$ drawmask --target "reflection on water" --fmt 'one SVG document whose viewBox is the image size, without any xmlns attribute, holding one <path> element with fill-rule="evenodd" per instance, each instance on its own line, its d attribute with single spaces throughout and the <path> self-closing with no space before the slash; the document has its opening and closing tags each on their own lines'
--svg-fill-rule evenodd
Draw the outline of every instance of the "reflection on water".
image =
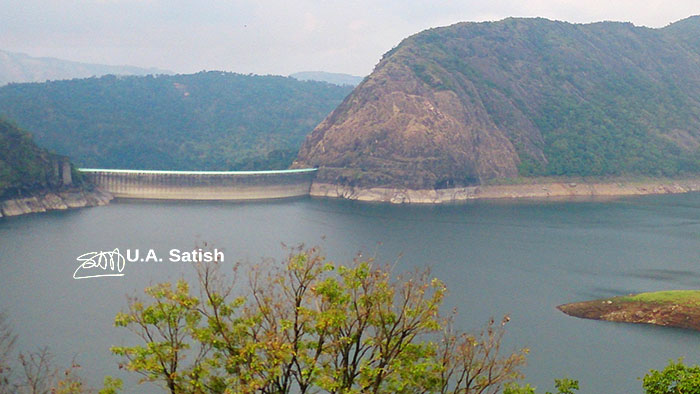
<svg viewBox="0 0 700 394">
<path fill-rule="evenodd" d="M 0 219 L 0 308 L 7 310 L 20 336 L 18 345 L 26 350 L 48 344 L 64 364 L 76 356 L 83 366 L 82 373 L 97 385 L 105 374 L 128 376 L 130 390 L 135 391 L 136 378 L 117 371 L 117 359 L 109 354 L 108 347 L 134 341 L 127 331 L 112 326 L 115 313 L 125 306 L 125 297 L 154 282 L 195 277 L 188 264 L 167 262 L 126 263 L 123 278 L 71 279 L 81 254 L 94 251 L 140 249 L 143 253 L 151 249 L 166 257 L 170 249 L 188 250 L 205 240 L 224 250 L 227 265 L 241 260 L 244 268 L 264 257 L 281 258 L 285 253 L 280 244 L 320 243 L 333 260 L 350 260 L 358 250 L 377 255 L 381 261 L 397 261 L 397 271 L 426 265 L 451 288 L 445 308 L 459 308 L 459 325 L 469 330 L 481 327 L 491 316 L 512 315 L 507 346 L 532 348 L 526 373 L 529 381 L 543 389 L 551 387 L 554 378 L 568 376 L 581 380 L 583 393 L 642 392 L 639 378 L 650 368 L 662 368 L 668 359 L 684 356 L 688 362 L 700 362 L 699 334 L 687 331 L 582 320 L 566 316 L 554 308 L 563 303 L 643 291 L 698 287 L 700 283 L 700 194 L 653 196 L 607 202 L 481 202 L 436 206 L 398 206 L 306 198 L 294 200 L 245 203 L 123 201 L 104 207 Z"/>
</svg>

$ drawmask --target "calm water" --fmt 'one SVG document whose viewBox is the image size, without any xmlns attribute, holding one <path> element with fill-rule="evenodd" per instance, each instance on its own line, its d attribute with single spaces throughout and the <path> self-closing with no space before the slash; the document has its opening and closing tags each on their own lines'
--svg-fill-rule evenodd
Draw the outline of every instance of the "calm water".
<svg viewBox="0 0 700 394">
<path fill-rule="evenodd" d="M 226 262 L 257 263 L 261 257 L 280 257 L 285 254 L 280 242 L 321 244 L 333 260 L 349 259 L 358 251 L 376 253 L 384 262 L 398 259 L 397 270 L 427 265 L 451 288 L 446 307 L 459 307 L 459 325 L 467 330 L 481 327 L 490 316 L 512 315 L 507 338 L 508 348 L 527 346 L 531 351 L 525 371 L 528 380 L 544 390 L 552 388 L 554 378 L 566 376 L 580 379 L 583 393 L 641 393 L 640 379 L 649 368 L 662 368 L 670 358 L 685 357 L 687 362 L 700 363 L 700 335 L 690 331 L 582 320 L 563 315 L 554 308 L 561 303 L 653 290 L 699 287 L 700 279 L 700 194 L 635 198 L 611 202 L 481 202 L 449 206 L 396 206 L 313 199 L 238 204 L 224 203 L 117 202 L 104 207 L 0 219 L 0 308 L 7 311 L 19 336 L 19 348 L 27 351 L 47 344 L 63 364 L 76 357 L 82 366 L 81 374 L 95 384 L 106 374 L 119 376 L 116 358 L 109 353 L 109 345 L 128 343 L 133 338 L 127 330 L 112 328 L 113 316 L 127 304 L 125 296 L 141 290 L 150 283 L 193 276 L 187 263 L 127 263 L 123 278 L 72 279 L 77 256 L 87 252 L 114 249 L 153 249 L 164 258 L 170 249 L 190 249 L 199 241 L 208 241 L 224 249 Z M 133 375 L 128 382 L 129 391 L 157 391 L 154 386 L 135 386 Z"/>
</svg>

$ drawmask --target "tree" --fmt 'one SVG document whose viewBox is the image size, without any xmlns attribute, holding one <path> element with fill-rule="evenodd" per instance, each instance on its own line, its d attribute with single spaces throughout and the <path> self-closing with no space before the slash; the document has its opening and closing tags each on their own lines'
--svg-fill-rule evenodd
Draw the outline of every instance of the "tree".
<svg viewBox="0 0 700 394">
<path fill-rule="evenodd" d="M 77 373 L 80 368 L 79 364 L 74 360 L 68 368 L 62 369 L 56 366 L 53 361 L 53 355 L 46 346 L 33 352 L 14 354 L 14 345 L 17 338 L 7 320 L 7 315 L 0 311 L 0 394 L 66 394 L 93 393 L 98 391 L 87 386 Z M 104 380 L 104 385 L 98 394 L 115 394 L 122 386 L 121 380 L 107 376 Z"/>
<path fill-rule="evenodd" d="M 16 336 L 7 320 L 6 314 L 0 312 L 0 393 L 2 394 L 11 392 L 12 368 L 11 369 L 14 347 L 16 340 Z"/>
<path fill-rule="evenodd" d="M 555 379 L 555 388 L 557 389 L 556 394 L 574 394 L 574 392 L 579 390 L 579 381 L 565 378 L 563 379 Z M 536 389 L 528 384 L 522 386 L 515 383 L 511 383 L 506 385 L 503 394 L 536 394 Z M 546 392 L 546 394 L 553 394 L 550 392 Z"/>
<path fill-rule="evenodd" d="M 510 319 L 507 315 L 497 326 L 492 318 L 486 327 L 477 335 L 465 333 L 454 332 L 451 324 L 447 325 L 439 354 L 440 358 L 441 371 L 439 392 L 443 394 L 452 393 L 495 393 L 501 390 L 501 385 L 523 377 L 517 368 L 525 363 L 526 349 L 511 354 L 503 358 L 500 353 L 501 341 L 505 331 L 505 327 Z"/>
<path fill-rule="evenodd" d="M 700 394 L 700 366 L 696 365 L 692 366 L 685 366 L 681 358 L 676 362 L 670 360 L 668 365 L 661 371 L 651 370 L 643 377 L 643 387 L 647 394 Z"/>
<path fill-rule="evenodd" d="M 43 347 L 34 352 L 26 354 L 19 353 L 19 362 L 22 368 L 22 378 L 13 386 L 17 393 L 40 394 L 76 394 L 90 392 L 93 391 L 87 387 L 84 382 L 77 374 L 80 365 L 73 360 L 69 368 L 63 369 L 57 367 L 53 361 L 54 356 L 47 347 Z"/>
<path fill-rule="evenodd" d="M 153 299 L 147 306 L 137 298 L 129 299 L 129 313 L 120 313 L 116 316 L 115 325 L 129 328 L 146 342 L 146 346 L 112 347 L 112 352 L 128 359 L 127 368 L 142 374 L 147 381 L 163 381 L 170 392 L 195 392 L 201 389 L 201 377 L 204 370 L 201 366 L 201 361 L 208 350 L 207 343 L 194 341 L 201 317 L 196 308 L 199 303 L 198 299 L 189 295 L 189 285 L 181 279 L 173 289 L 170 283 L 162 283 L 146 289 L 145 293 Z M 199 347 L 190 365 L 184 366 L 184 362 L 193 344 Z"/>
<path fill-rule="evenodd" d="M 478 336 L 454 331 L 449 320 L 440 315 L 440 309 L 447 287 L 424 270 L 394 276 L 391 268 L 359 255 L 348 265 L 329 262 L 319 249 L 294 247 L 281 265 L 252 267 L 245 296 L 234 296 L 235 285 L 223 275 L 219 263 L 197 263 L 200 295 L 192 296 L 186 283 L 179 281 L 175 291 L 166 283 L 145 291 L 152 299 L 148 305 L 134 298 L 130 299 L 128 312 L 117 315 L 116 324 L 136 332 L 143 344 L 112 349 L 127 360 L 124 366 L 145 376 L 148 381 L 161 381 L 170 392 L 310 393 L 321 390 L 332 393 L 494 393 L 504 384 L 520 377 L 519 369 L 525 362 L 526 349 L 502 356 L 500 346 L 507 317 L 498 326 L 493 319 Z"/>
</svg>

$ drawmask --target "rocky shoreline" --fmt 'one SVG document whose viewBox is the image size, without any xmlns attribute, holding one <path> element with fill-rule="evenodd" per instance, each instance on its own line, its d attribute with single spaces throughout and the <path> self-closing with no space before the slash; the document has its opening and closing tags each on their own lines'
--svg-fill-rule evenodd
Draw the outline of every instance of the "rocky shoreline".
<svg viewBox="0 0 700 394">
<path fill-rule="evenodd" d="M 588 183 L 564 182 L 557 182 L 505 185 L 482 185 L 469 187 L 446 189 L 430 189 L 418 190 L 394 188 L 363 188 L 314 182 L 311 187 L 310 195 L 316 197 L 343 198 L 357 201 L 420 204 L 436 204 L 481 199 L 587 199 L 613 198 L 627 196 L 659 194 L 674 194 L 700 191 L 700 178 L 689 180 L 639 181 L 619 181 Z"/>
<path fill-rule="evenodd" d="M 35 193 L 33 196 L 9 199 L 0 202 L 0 217 L 6 217 L 34 213 L 44 212 L 52 210 L 62 210 L 85 207 L 106 205 L 113 199 L 112 195 L 98 190 L 90 191 L 86 191 L 78 189 L 73 189 L 54 192 L 47 191 Z"/>
<path fill-rule="evenodd" d="M 700 179 L 695 180 L 655 181 L 639 182 L 623 181 L 604 183 L 589 183 L 557 182 L 505 185 L 484 185 L 462 188 L 422 190 L 391 188 L 363 188 L 314 182 L 310 189 L 310 195 L 314 197 L 341 198 L 366 202 L 384 202 L 398 204 L 439 204 L 481 199 L 609 199 L 626 196 L 661 194 L 675 194 L 700 191 Z M 111 194 L 99 190 L 89 191 L 73 189 L 56 192 L 40 192 L 28 197 L 17 198 L 0 201 L 0 217 L 85 207 L 106 205 L 114 198 Z"/>
</svg>

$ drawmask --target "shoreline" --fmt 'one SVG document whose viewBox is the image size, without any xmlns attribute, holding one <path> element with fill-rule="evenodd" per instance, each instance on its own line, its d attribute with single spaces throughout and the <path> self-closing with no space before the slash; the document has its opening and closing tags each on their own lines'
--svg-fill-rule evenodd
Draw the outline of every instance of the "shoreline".
<svg viewBox="0 0 700 394">
<path fill-rule="evenodd" d="M 514 184 L 486 185 L 447 189 L 366 188 L 337 185 L 326 183 L 312 182 L 309 192 L 310 197 L 339 198 L 364 202 L 374 202 L 398 204 L 438 204 L 463 202 L 473 200 L 521 200 L 594 201 L 609 200 L 629 196 L 676 194 L 700 191 L 700 178 L 699 179 L 631 181 L 626 180 L 590 182 L 557 181 Z M 48 211 L 107 205 L 115 196 L 98 188 L 92 191 L 75 189 L 59 191 L 41 191 L 27 197 L 0 200 L 0 218 Z"/>
<path fill-rule="evenodd" d="M 497 185 L 484 185 L 447 189 L 424 189 L 388 188 L 365 188 L 313 182 L 310 191 L 312 197 L 341 198 L 367 202 L 383 202 L 397 204 L 436 204 L 485 199 L 565 199 L 588 200 L 612 199 L 629 196 L 669 194 L 677 194 L 700 191 L 700 178 L 694 179 L 675 180 L 623 181 L 576 182 L 557 181 L 527 184 Z"/>
<path fill-rule="evenodd" d="M 27 214 L 45 212 L 55 210 L 63 210 L 106 205 L 113 199 L 112 195 L 99 190 L 88 191 L 77 189 L 70 189 L 59 191 L 43 191 L 37 192 L 27 197 L 13 198 L 0 201 L 0 218 L 5 217 L 17 216 Z"/>
</svg>

